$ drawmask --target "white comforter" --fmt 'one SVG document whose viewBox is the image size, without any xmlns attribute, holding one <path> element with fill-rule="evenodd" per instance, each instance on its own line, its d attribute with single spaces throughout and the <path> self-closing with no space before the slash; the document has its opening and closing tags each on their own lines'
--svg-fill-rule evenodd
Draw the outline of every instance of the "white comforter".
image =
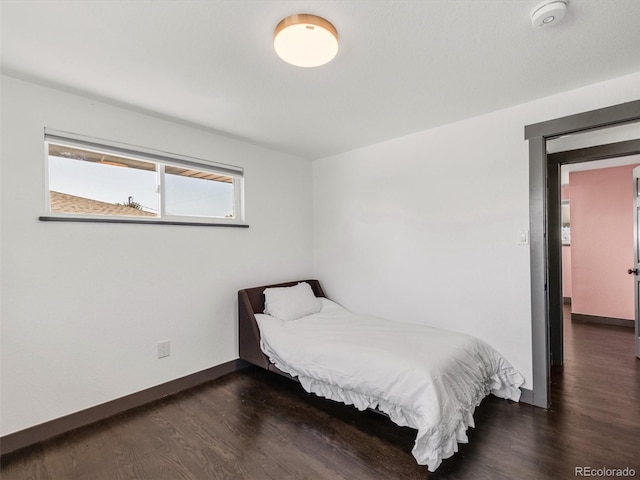
<svg viewBox="0 0 640 480">
<path fill-rule="evenodd" d="M 419 431 L 412 452 L 418 463 L 434 471 L 442 461 L 457 452 L 459 443 L 467 443 L 466 429 L 474 424 L 472 414 L 483 398 L 489 393 L 518 402 L 524 378 L 503 357 L 485 342 L 467 335 L 414 324 L 396 322 L 352 313 L 337 304 L 322 298 L 323 306 L 319 313 L 288 322 L 262 314 L 256 315 L 261 334 L 261 349 L 278 368 L 298 378 L 305 390 L 326 398 L 353 405 L 359 409 L 376 408 L 388 414 L 392 421 L 401 426 L 409 426 Z"/>
</svg>

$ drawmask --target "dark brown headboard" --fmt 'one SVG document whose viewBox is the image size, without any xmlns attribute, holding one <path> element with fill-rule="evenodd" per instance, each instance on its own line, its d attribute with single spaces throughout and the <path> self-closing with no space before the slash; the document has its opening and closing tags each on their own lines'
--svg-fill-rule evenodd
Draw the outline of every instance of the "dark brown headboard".
<svg viewBox="0 0 640 480">
<path fill-rule="evenodd" d="M 260 349 L 260 335 L 257 323 L 254 314 L 264 312 L 264 291 L 266 288 L 279 287 L 287 287 L 294 286 L 300 282 L 305 282 L 310 285 L 316 297 L 324 297 L 326 296 L 318 280 L 298 280 L 300 281 L 289 282 L 250 288 L 238 291 L 239 349 L 239 354 L 240 358 L 253 364 L 272 371 L 275 367 L 271 365 L 268 358 Z"/>
</svg>

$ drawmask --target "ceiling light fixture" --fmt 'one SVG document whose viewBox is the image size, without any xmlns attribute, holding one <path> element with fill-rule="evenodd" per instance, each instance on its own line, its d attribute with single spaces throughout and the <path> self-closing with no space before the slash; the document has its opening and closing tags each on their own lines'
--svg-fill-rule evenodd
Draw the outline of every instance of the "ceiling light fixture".
<svg viewBox="0 0 640 480">
<path fill-rule="evenodd" d="M 289 64 L 301 67 L 315 67 L 323 65 L 331 61 L 336 55 L 338 51 L 338 34 L 334 26 L 322 17 L 310 14 L 294 14 L 281 20 L 276 27 L 274 34 L 274 48 L 279 57 Z"/>
<path fill-rule="evenodd" d="M 534 27 L 543 27 L 559 21 L 565 16 L 568 0 L 546 0 L 535 7 L 531 13 L 531 22 Z"/>
</svg>

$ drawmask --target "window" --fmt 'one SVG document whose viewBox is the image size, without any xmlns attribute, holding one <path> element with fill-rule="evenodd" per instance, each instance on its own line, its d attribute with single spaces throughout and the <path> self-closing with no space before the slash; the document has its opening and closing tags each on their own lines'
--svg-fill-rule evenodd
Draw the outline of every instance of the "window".
<svg viewBox="0 0 640 480">
<path fill-rule="evenodd" d="M 51 215 L 40 219 L 45 220 L 69 220 L 199 224 L 243 226 L 243 168 L 100 140 L 45 129 L 45 138 L 48 178 L 47 186 L 48 194 L 47 210 Z"/>
</svg>

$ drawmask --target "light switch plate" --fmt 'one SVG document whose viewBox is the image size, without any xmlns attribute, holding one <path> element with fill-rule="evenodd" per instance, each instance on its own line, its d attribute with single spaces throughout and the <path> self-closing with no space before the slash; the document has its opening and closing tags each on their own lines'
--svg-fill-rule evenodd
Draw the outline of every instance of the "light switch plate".
<svg viewBox="0 0 640 480">
<path fill-rule="evenodd" d="M 529 231 L 527 230 L 522 230 L 520 231 L 519 232 L 519 245 L 528 245 L 529 243 Z"/>
<path fill-rule="evenodd" d="M 167 357 L 170 355 L 170 343 L 169 339 L 164 341 L 158 342 L 157 347 L 157 351 L 158 359 L 162 358 Z"/>
</svg>

